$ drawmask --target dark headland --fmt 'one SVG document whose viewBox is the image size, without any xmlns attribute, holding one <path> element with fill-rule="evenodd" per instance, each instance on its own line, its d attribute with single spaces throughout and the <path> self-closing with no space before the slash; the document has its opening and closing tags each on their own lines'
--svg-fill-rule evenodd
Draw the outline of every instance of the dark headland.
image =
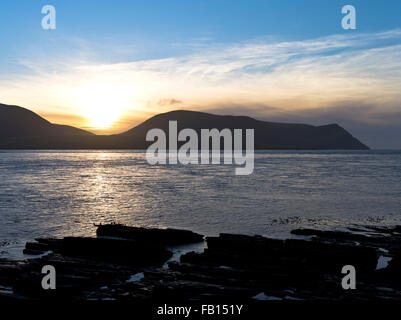
<svg viewBox="0 0 401 320">
<path fill-rule="evenodd" d="M 22 107 L 0 104 L 0 149 L 146 149 L 153 142 L 146 142 L 147 131 L 154 128 L 164 129 L 167 134 L 169 121 L 176 120 L 178 124 L 178 129 L 191 128 L 198 132 L 202 129 L 255 129 L 255 149 L 273 149 L 317 150 L 321 149 L 334 150 L 363 150 L 370 149 L 338 124 L 332 124 L 317 126 L 302 124 L 281 123 L 261 121 L 245 116 L 224 116 L 200 112 L 179 110 L 156 115 L 133 128 L 120 134 L 110 135 L 96 135 L 87 131 L 69 126 L 53 124 L 31 111 Z"/>
</svg>

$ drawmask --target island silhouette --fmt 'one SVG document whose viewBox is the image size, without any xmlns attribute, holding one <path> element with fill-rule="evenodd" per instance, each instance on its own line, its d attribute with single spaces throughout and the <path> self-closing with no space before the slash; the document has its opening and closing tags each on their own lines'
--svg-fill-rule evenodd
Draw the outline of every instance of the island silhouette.
<svg viewBox="0 0 401 320">
<path fill-rule="evenodd" d="M 264 150 L 365 150 L 370 149 L 338 124 L 330 124 L 319 126 L 305 124 L 269 122 L 259 120 L 246 116 L 219 115 L 202 112 L 183 110 L 178 110 L 156 115 L 127 131 L 119 134 L 107 135 L 96 135 L 88 131 L 70 126 L 51 123 L 37 114 L 25 108 L 12 105 L 0 104 L 0 149 L 146 149 L 154 142 L 146 141 L 146 135 L 149 130 L 155 128 L 161 129 L 168 133 L 169 121 L 177 121 L 179 130 L 190 128 L 199 133 L 201 129 L 250 129 L 255 129 L 255 149 Z"/>
</svg>

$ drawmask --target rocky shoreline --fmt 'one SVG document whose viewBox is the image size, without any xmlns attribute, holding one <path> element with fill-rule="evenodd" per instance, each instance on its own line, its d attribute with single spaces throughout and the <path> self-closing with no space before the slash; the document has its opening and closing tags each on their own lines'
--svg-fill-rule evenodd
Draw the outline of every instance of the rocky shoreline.
<svg viewBox="0 0 401 320">
<path fill-rule="evenodd" d="M 97 226 L 97 238 L 67 237 L 60 239 L 41 238 L 27 243 L 24 252 L 35 257 L 21 261 L 0 259 L 0 300 L 31 301 L 47 299 L 57 300 L 94 301 L 110 300 L 143 302 L 156 301 L 196 302 L 209 300 L 216 301 L 230 300 L 247 302 L 258 301 L 265 303 L 273 301 L 401 301 L 401 226 L 391 227 L 362 226 L 350 228 L 346 231 L 327 231 L 307 229 L 296 229 L 291 232 L 300 239 L 279 240 L 264 237 L 229 234 L 221 234 L 217 237 L 206 237 L 188 230 L 165 229 L 150 229 L 111 224 Z M 40 284 L 44 276 L 41 272 L 43 265 L 55 266 L 57 274 L 57 290 L 44 290 Z M 179 261 L 171 261 L 173 247 L 204 242 L 208 245 L 203 252 L 188 252 L 181 255 Z M 341 272 L 343 265 L 353 265 L 356 270 L 356 289 L 344 290 L 340 284 L 344 276 Z"/>
</svg>

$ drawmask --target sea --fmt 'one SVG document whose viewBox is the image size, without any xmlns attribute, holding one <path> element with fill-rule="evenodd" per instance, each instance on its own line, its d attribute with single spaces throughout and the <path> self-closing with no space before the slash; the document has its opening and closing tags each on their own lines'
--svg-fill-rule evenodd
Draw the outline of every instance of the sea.
<svg viewBox="0 0 401 320">
<path fill-rule="evenodd" d="M 383 150 L 351 151 L 258 151 L 255 155 L 254 171 L 251 175 L 243 176 L 235 175 L 235 165 L 181 165 L 149 165 L 144 151 L 85 151 L 63 151 L 1 150 L 0 155 L 0 258 L 24 259 L 22 252 L 25 242 L 40 237 L 95 236 L 96 224 L 120 223 L 134 226 L 189 229 L 211 237 L 223 233 L 255 234 L 277 238 L 292 237 L 290 231 L 297 228 L 341 229 L 358 225 L 401 225 L 401 151 Z"/>
</svg>

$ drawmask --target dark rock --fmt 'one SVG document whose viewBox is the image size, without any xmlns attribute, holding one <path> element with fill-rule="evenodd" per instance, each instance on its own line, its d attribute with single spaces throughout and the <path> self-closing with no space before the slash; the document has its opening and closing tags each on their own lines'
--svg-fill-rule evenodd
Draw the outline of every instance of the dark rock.
<svg viewBox="0 0 401 320">
<path fill-rule="evenodd" d="M 162 246 L 151 242 L 148 243 L 131 240 L 100 238 L 70 237 L 66 237 L 63 239 L 37 239 L 39 245 L 44 246 L 48 250 L 66 255 L 83 258 L 122 264 L 127 264 L 139 266 L 144 266 L 152 264 L 156 265 L 160 265 L 169 259 L 173 254 Z M 29 247 L 35 247 L 30 242 Z"/>
<path fill-rule="evenodd" d="M 99 225 L 97 229 L 97 236 L 117 237 L 127 239 L 132 239 L 138 241 L 152 243 L 169 246 L 194 243 L 203 241 L 204 236 L 187 230 L 173 229 L 164 229 L 146 228 L 126 226 L 118 224 L 110 224 L 106 225 Z"/>
<path fill-rule="evenodd" d="M 355 227 L 353 232 L 303 229 L 297 230 L 293 234 L 313 236 L 309 239 L 296 239 L 280 240 L 257 236 L 226 234 L 207 238 L 207 248 L 202 252 L 189 252 L 181 255 L 180 262 L 169 262 L 168 267 L 160 267 L 172 255 L 165 246 L 202 240 L 202 236 L 188 231 L 135 228 L 118 225 L 99 226 L 97 234 L 114 238 L 95 238 L 67 237 L 63 239 L 39 239 L 35 242 L 27 243 L 25 251 L 35 253 L 54 252 L 40 257 L 19 262 L 0 259 L 0 288 L 12 288 L 15 294 L 30 299 L 114 299 L 122 301 L 202 301 L 206 299 L 214 301 L 226 300 L 252 301 L 256 295 L 263 293 L 268 297 L 287 301 L 295 299 L 321 301 L 399 301 L 401 288 L 401 236 L 398 228 L 380 227 Z M 42 290 L 40 284 L 42 277 L 41 268 L 47 264 L 55 266 L 57 273 L 57 290 L 53 292 Z M 357 269 L 357 290 L 342 290 L 342 266 L 351 264 Z M 376 270 L 379 255 L 384 255 L 392 259 L 385 269 Z M 130 278 L 136 273 L 143 273 L 144 277 Z M 10 298 L 9 289 L 1 295 Z"/>
<path fill-rule="evenodd" d="M 25 245 L 25 249 L 28 250 L 40 252 L 42 253 L 48 251 L 49 249 L 50 251 L 49 246 L 47 243 L 33 242 L 27 242 Z"/>
</svg>

